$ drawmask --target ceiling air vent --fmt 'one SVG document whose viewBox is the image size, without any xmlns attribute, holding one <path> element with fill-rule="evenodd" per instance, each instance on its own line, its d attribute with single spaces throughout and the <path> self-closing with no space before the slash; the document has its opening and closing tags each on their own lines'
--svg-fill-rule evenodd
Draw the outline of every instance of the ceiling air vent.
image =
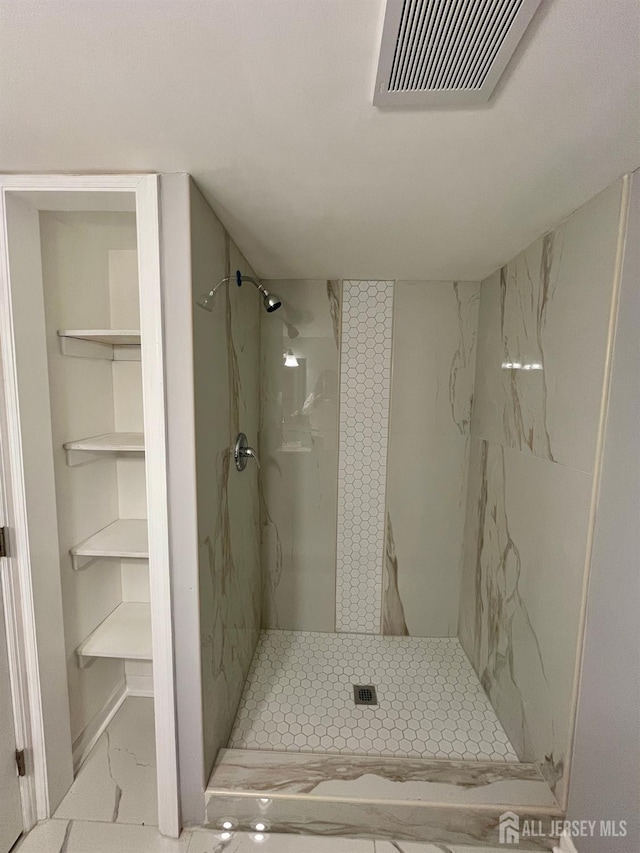
<svg viewBox="0 0 640 853">
<path fill-rule="evenodd" d="M 462 106 L 483 103 L 488 100 L 541 0 L 387 0 L 380 56 L 373 102 L 377 106 Z"/>
</svg>

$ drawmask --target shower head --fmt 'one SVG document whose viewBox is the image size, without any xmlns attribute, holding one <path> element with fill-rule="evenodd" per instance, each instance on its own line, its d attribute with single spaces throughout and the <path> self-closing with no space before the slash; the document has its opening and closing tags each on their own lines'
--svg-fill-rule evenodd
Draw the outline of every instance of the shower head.
<svg viewBox="0 0 640 853">
<path fill-rule="evenodd" d="M 256 279 L 252 277 L 241 275 L 238 271 L 237 276 L 237 282 L 239 287 L 243 281 L 247 281 L 251 282 L 263 296 L 263 304 L 265 309 L 269 314 L 281 307 L 281 300 L 273 294 L 269 293 L 265 287 Z"/>
<path fill-rule="evenodd" d="M 281 301 L 277 297 L 272 294 L 265 292 L 263 299 L 264 306 L 266 311 L 270 313 L 276 310 L 281 307 Z"/>
<path fill-rule="evenodd" d="M 279 298 L 273 294 L 269 293 L 263 285 L 256 279 L 252 277 L 243 275 L 237 270 L 235 277 L 225 277 L 209 291 L 200 295 L 196 301 L 197 305 L 207 311 L 212 312 L 214 307 L 216 292 L 222 285 L 234 279 L 239 287 L 246 281 L 252 283 L 263 296 L 263 304 L 266 311 L 271 313 L 278 309 L 282 304 Z"/>
</svg>

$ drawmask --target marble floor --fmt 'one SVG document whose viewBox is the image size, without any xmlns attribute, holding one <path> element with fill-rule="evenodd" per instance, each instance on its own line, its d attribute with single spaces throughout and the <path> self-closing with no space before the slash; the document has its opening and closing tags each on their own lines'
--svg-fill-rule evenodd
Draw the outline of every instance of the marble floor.
<svg viewBox="0 0 640 853">
<path fill-rule="evenodd" d="M 244 749 L 489 761 L 519 761 L 517 756 L 457 638 L 386 637 L 361 634 L 334 634 L 269 630 L 261 635 L 228 746 L 234 749 Z M 352 684 L 375 684 L 379 702 L 377 706 L 354 706 Z"/>
<path fill-rule="evenodd" d="M 77 821 L 94 821 L 145 826 L 157 826 L 157 794 L 153 698 L 127 697 L 81 767 L 71 787 L 53 817 Z"/>
<path fill-rule="evenodd" d="M 164 838 L 152 827 L 130 826 L 107 823 L 53 819 L 39 824 L 10 853 L 261 853 L 266 850 L 270 853 L 500 853 L 505 848 L 437 845 L 406 842 L 359 840 L 338 837 L 324 838 L 310 836 L 257 833 L 224 833 L 198 829 L 185 831 L 179 840 Z M 518 848 L 508 847 L 516 853 Z"/>
</svg>

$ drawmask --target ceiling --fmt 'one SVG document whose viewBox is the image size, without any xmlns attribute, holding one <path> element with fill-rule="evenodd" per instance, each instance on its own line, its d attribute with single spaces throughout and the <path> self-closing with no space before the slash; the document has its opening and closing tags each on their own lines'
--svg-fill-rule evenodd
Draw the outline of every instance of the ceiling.
<svg viewBox="0 0 640 853">
<path fill-rule="evenodd" d="M 0 0 L 0 171 L 189 171 L 260 276 L 272 278 L 480 278 L 488 274 L 624 172 L 640 166 L 639 49 L 640 4 L 634 0 L 545 0 L 488 106 L 470 109 L 379 110 L 371 105 L 385 0 L 10 0 Z"/>
</svg>

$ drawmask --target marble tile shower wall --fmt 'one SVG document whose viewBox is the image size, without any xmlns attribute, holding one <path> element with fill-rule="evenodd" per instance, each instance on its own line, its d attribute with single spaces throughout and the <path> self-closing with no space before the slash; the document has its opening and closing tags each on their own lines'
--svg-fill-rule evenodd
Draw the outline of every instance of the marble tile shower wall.
<svg viewBox="0 0 640 853">
<path fill-rule="evenodd" d="M 622 186 L 619 181 L 482 283 L 481 292 L 460 615 L 460 638 L 521 761 L 537 761 L 561 802 L 565 799 L 570 746 L 582 600 L 589 558 L 589 529 L 615 272 Z"/>
<path fill-rule="evenodd" d="M 398 281 L 395 288 L 392 391 L 391 395 L 387 498 L 387 531 L 384 573 L 383 634 L 431 637 L 457 636 L 469 444 L 475 368 L 475 351 L 480 282 Z"/>
<path fill-rule="evenodd" d="M 205 760 L 209 771 L 220 747 L 226 744 L 258 638 L 261 622 L 258 485 L 256 468 L 251 467 L 240 477 L 233 467 L 232 450 L 238 430 L 243 429 L 252 444 L 257 440 L 258 424 L 259 337 L 258 324 L 259 303 L 252 288 L 225 288 L 211 314 L 195 306 L 195 297 L 236 268 L 248 274 L 254 274 L 197 189 L 192 187 L 191 194 L 195 408 L 202 688 Z"/>
<path fill-rule="evenodd" d="M 282 314 L 261 316 L 261 539 L 266 627 L 292 630 L 360 632 L 421 636 L 457 636 L 457 627 L 479 291 L 480 283 L 364 281 L 333 282 L 302 280 L 267 282 L 283 301 Z M 298 367 L 285 367 L 283 356 L 289 350 L 297 357 Z"/>
</svg>

